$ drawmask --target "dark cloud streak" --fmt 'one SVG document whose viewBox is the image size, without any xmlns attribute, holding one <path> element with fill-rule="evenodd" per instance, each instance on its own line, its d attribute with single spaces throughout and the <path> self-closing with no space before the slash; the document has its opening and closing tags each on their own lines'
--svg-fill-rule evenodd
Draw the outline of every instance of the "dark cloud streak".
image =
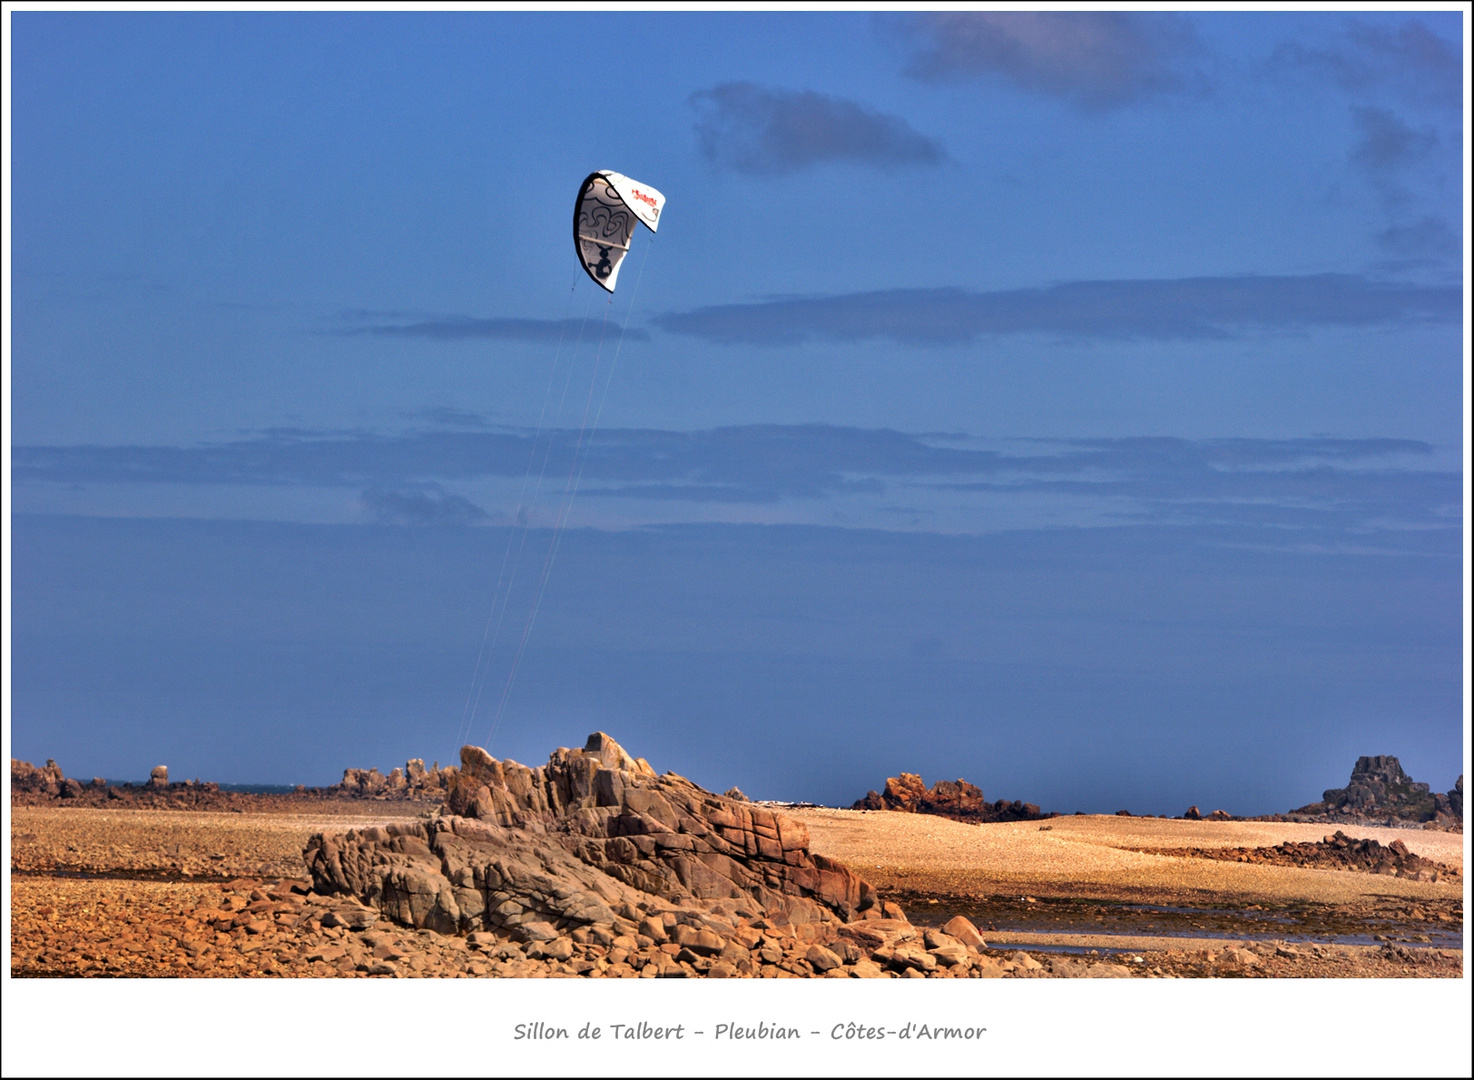
<svg viewBox="0 0 1474 1080">
<path fill-rule="evenodd" d="M 1227 338 L 1251 331 L 1298 331 L 1314 327 L 1392 325 L 1458 318 L 1462 298 L 1458 288 L 1384 282 L 1346 273 L 1305 276 L 1249 276 L 1074 282 L 1037 288 L 980 293 L 957 289 L 898 289 L 823 297 L 780 298 L 745 304 L 720 305 L 657 317 L 653 322 L 664 330 L 721 344 L 790 345 L 813 339 L 843 342 L 886 340 L 909 345 L 947 345 L 967 342 L 981 335 L 1037 333 L 1089 340 L 1182 340 Z"/>
<path fill-rule="evenodd" d="M 451 315 L 405 322 L 350 327 L 319 331 L 325 334 L 344 336 L 406 337 L 442 341 L 460 341 L 490 339 L 541 342 L 554 342 L 577 335 L 586 322 L 578 319 L 548 320 L 513 318 L 476 318 L 468 316 Z M 649 336 L 645 330 L 625 329 L 625 336 L 632 340 L 648 340 Z M 611 324 L 610 331 L 617 333 L 618 327 Z"/>
</svg>

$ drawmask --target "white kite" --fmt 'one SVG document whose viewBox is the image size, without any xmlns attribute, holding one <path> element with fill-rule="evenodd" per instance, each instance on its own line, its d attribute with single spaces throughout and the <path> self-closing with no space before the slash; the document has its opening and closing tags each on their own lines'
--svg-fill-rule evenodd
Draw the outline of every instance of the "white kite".
<svg viewBox="0 0 1474 1080">
<path fill-rule="evenodd" d="M 575 206 L 573 228 L 575 245 L 582 266 L 594 281 L 609 292 L 614 291 L 620 265 L 628 252 L 637 219 L 654 233 L 666 198 L 656 190 L 615 172 L 603 170 L 589 175 L 581 186 Z"/>
</svg>

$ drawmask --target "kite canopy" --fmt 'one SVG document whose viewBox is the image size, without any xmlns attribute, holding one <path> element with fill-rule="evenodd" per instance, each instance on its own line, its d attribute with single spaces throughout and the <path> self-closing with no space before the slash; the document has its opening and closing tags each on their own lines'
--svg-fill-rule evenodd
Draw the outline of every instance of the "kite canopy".
<svg viewBox="0 0 1474 1080">
<path fill-rule="evenodd" d="M 594 281 L 609 292 L 613 292 L 621 263 L 628 251 L 637 220 L 655 232 L 665 199 L 658 191 L 615 172 L 604 170 L 591 173 L 581 185 L 575 207 L 573 228 L 575 245 L 582 266 Z"/>
</svg>

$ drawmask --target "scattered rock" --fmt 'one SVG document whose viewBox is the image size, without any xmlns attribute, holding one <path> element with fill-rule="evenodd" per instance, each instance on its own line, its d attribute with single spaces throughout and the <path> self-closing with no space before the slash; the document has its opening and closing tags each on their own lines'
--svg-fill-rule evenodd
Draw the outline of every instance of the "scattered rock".
<svg viewBox="0 0 1474 1080">
<path fill-rule="evenodd" d="M 1222 957 L 1225 962 L 1248 968 L 1258 966 L 1261 962 L 1259 957 L 1253 952 L 1246 948 L 1240 947 L 1230 947 L 1224 950 Z"/>
<path fill-rule="evenodd" d="M 1142 849 L 1154 854 L 1295 867 L 1359 871 L 1422 881 L 1461 881 L 1461 873 L 1456 869 L 1411 853 L 1403 841 L 1397 840 L 1386 846 L 1373 839 L 1355 839 L 1338 830 L 1315 843 L 1289 841 L 1273 846 L 1249 848 L 1241 847 Z"/>
</svg>

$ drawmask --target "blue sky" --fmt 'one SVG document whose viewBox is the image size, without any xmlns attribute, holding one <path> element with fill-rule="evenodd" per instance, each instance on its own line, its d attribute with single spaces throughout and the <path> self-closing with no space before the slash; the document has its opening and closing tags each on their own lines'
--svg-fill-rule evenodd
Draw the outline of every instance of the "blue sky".
<svg viewBox="0 0 1474 1080">
<path fill-rule="evenodd" d="M 1464 30 L 1460 13 L 18 13 L 12 14 L 13 752 L 84 775 L 141 776 L 150 765 L 231 781 L 330 782 L 343 766 L 453 757 L 462 736 L 530 762 L 601 727 L 662 767 L 757 796 L 848 802 L 903 768 L 1055 808 L 1179 813 L 1190 801 L 1261 813 L 1313 800 L 1363 753 L 1393 753 L 1441 791 L 1462 768 Z M 567 228 L 578 181 L 604 167 L 654 185 L 669 198 L 658 239 L 642 232 L 611 301 L 577 269 Z"/>
</svg>

